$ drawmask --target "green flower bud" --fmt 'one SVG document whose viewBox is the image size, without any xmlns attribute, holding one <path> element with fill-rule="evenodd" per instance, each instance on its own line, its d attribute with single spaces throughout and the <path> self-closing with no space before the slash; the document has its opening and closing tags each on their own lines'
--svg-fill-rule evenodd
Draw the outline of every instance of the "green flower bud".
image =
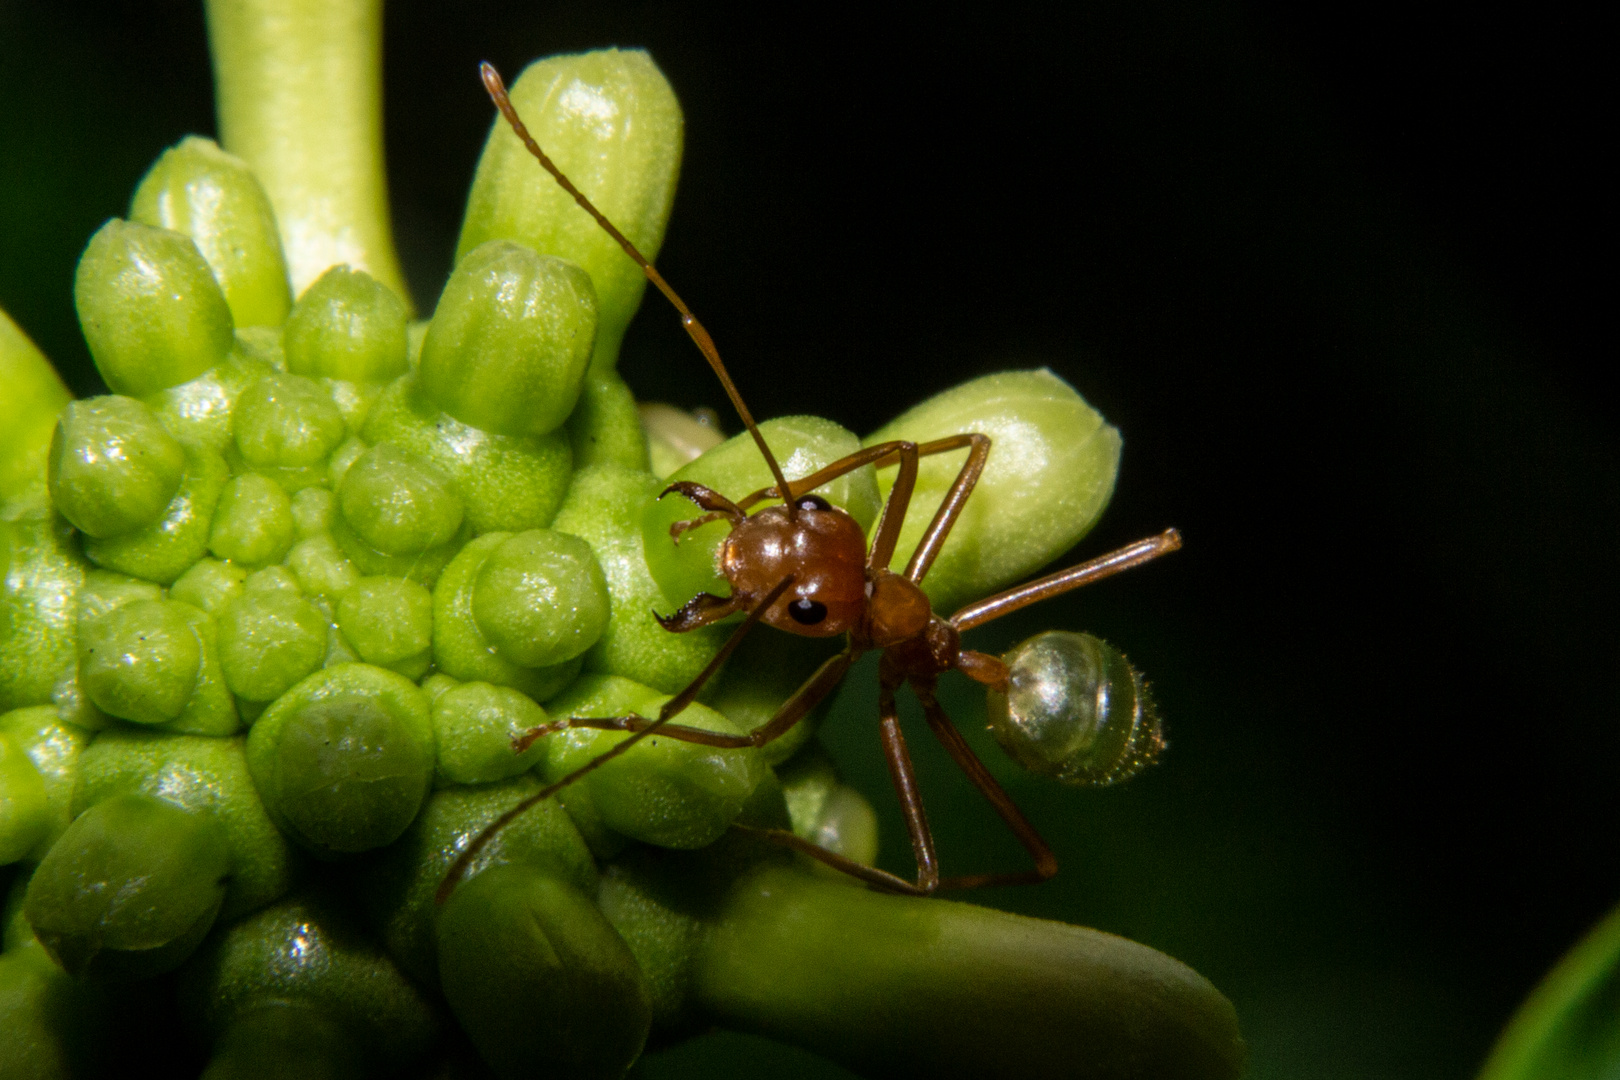
<svg viewBox="0 0 1620 1080">
<path fill-rule="evenodd" d="M 700 672 L 724 641 L 730 627 L 712 626 L 677 635 L 664 630 L 654 618 L 654 611 L 668 613 L 678 606 L 667 599 L 649 571 L 639 528 L 643 506 L 661 487 L 650 473 L 606 465 L 582 469 L 575 475 L 566 500 L 554 523 L 556 530 L 578 536 L 590 544 L 607 582 L 611 613 L 605 631 L 584 658 L 587 671 L 624 676 L 667 693 L 679 692 Z"/>
<path fill-rule="evenodd" d="M 78 774 L 78 757 L 92 737 L 91 732 L 60 719 L 54 706 L 40 706 L 16 710 L 0 716 L 0 738 L 8 738 L 12 745 L 32 766 L 42 780 L 45 800 L 46 827 L 33 848 L 21 857 L 36 861 L 41 858 L 71 821 L 71 801 Z M 29 786 L 25 777 L 23 787 Z"/>
<path fill-rule="evenodd" d="M 426 698 L 409 680 L 395 673 L 365 664 L 345 664 L 316 672 L 279 697 L 254 724 L 247 741 L 247 761 L 266 808 L 284 832 L 320 858 L 336 859 L 393 843 L 414 818 L 430 788 L 435 755 L 433 730 Z"/>
<path fill-rule="evenodd" d="M 537 701 L 544 701 L 572 681 L 582 665 L 579 657 L 550 667 L 526 668 L 504 657 L 486 637 L 475 617 L 473 604 L 478 577 L 490 555 L 512 536 L 506 532 L 487 533 L 467 543 L 444 570 L 433 591 L 433 655 L 438 668 L 459 679 L 482 681 L 517 689 Z"/>
<path fill-rule="evenodd" d="M 627 384 L 608 366 L 589 370 L 582 385 L 580 396 L 566 426 L 571 443 L 576 468 L 597 464 L 612 464 L 631 469 L 646 470 L 649 466 L 648 441 L 633 394 Z"/>
<path fill-rule="evenodd" d="M 511 98 L 536 139 L 554 161 L 650 261 L 657 258 L 671 206 L 682 149 L 683 123 L 680 108 L 666 79 L 645 51 L 608 49 L 583 54 L 551 57 L 530 65 L 510 88 Z M 622 336 L 647 284 L 640 270 L 607 234 L 540 168 L 503 121 L 496 119 L 478 166 L 457 248 L 458 260 L 488 240 L 511 240 L 548 255 L 564 257 L 584 268 L 595 285 L 600 308 L 595 367 L 613 366 Z"/>
<path fill-rule="evenodd" d="M 24 858 L 37 848 L 50 830 L 52 820 L 44 778 L 24 751 L 0 727 L 0 867 Z"/>
<path fill-rule="evenodd" d="M 483 682 L 466 682 L 444 691 L 433 700 L 431 711 L 438 750 L 437 774 L 442 781 L 465 784 L 485 783 L 520 775 L 545 758 L 546 750 L 539 741 L 520 754 L 513 752 L 513 740 L 548 720 L 545 711 L 530 698 L 516 690 Z"/>
<path fill-rule="evenodd" d="M 738 816 L 769 771 L 757 749 L 721 750 L 655 735 L 577 781 L 588 788 L 608 828 L 648 843 L 677 848 L 700 848 L 717 840 Z M 548 712 L 554 717 L 608 718 L 635 715 L 653 719 L 669 696 L 620 677 L 585 675 L 549 702 Z M 548 755 L 543 773 L 554 781 L 590 761 L 627 736 L 622 733 L 576 728 L 545 737 Z M 681 712 L 678 723 L 728 734 L 742 734 L 726 717 L 696 703 Z"/>
<path fill-rule="evenodd" d="M 72 398 L 45 357 L 4 311 L 0 311 L 0 385 L 6 389 L 0 397 L 0 504 L 26 496 L 33 498 L 43 477 L 56 416 Z"/>
<path fill-rule="evenodd" d="M 212 925 L 223 904 L 231 861 L 223 827 L 209 815 L 191 812 L 151 795 L 126 793 L 96 803 L 77 818 L 41 862 L 28 887 L 24 909 L 37 937 L 58 963 L 71 974 L 118 978 L 147 978 L 176 968 L 195 949 Z"/>
<path fill-rule="evenodd" d="M 244 580 L 248 577 L 248 570 L 241 566 L 212 559 L 202 559 L 181 575 L 169 589 L 170 599 L 182 601 L 217 616 L 220 610 L 242 593 Z"/>
<path fill-rule="evenodd" d="M 116 728 L 101 732 L 79 756 L 79 778 L 74 791 L 74 812 L 82 814 L 87 808 L 121 793 L 138 792 L 158 797 L 187 810 L 209 816 L 223 827 L 230 858 L 222 916 L 227 922 L 274 900 L 290 888 L 294 856 L 289 844 L 269 818 L 249 775 L 242 738 L 217 738 L 130 728 Z"/>
<path fill-rule="evenodd" d="M 136 531 L 109 539 L 85 538 L 84 545 L 85 556 L 101 567 L 162 584 L 171 583 L 206 554 L 213 513 L 230 472 L 221 456 L 202 448 L 186 447 L 187 467 L 179 488 L 159 520 Z"/>
<path fill-rule="evenodd" d="M 1138 1076 L 1235 1080 L 1243 1071 L 1244 1048 L 1233 1007 L 1209 982 L 1184 965 L 1148 947 L 1106 933 L 957 903 L 884 894 L 785 867 L 770 867 L 741 879 L 714 906 L 722 913 L 697 941 L 690 967 L 691 992 L 708 1020 L 806 1047 L 864 1075 L 988 1076 Z"/>
<path fill-rule="evenodd" d="M 424 401 L 408 377 L 392 384 L 373 407 L 364 427 L 364 437 L 375 443 L 392 443 L 433 464 L 453 478 L 462 497 L 467 520 L 476 533 L 520 530 L 549 526 L 568 488 L 572 460 L 567 433 L 561 430 L 536 438 L 492 434 L 463 423 Z"/>
<path fill-rule="evenodd" d="M 71 529 L 59 519 L 0 520 L 0 710 L 49 703 L 61 690 L 77 691 L 77 657 L 75 645 L 76 598 L 87 571 L 84 561 L 77 553 Z"/>
<path fill-rule="evenodd" d="M 164 589 L 156 584 L 114 572 L 102 570 L 92 570 L 84 575 L 83 582 L 78 592 L 75 606 L 78 636 L 82 641 L 93 632 L 89 624 L 121 607 L 137 600 L 160 601 L 164 598 Z"/>
<path fill-rule="evenodd" d="M 248 590 L 221 609 L 218 618 L 219 657 L 226 683 L 236 696 L 254 702 L 272 702 L 320 666 L 327 653 L 328 624 L 323 614 L 295 591 L 261 588 Z"/>
<path fill-rule="evenodd" d="M 228 735 L 238 728 L 238 717 L 220 669 L 213 617 L 187 603 L 171 600 L 134 599 L 98 616 L 87 616 L 83 606 L 79 623 L 80 680 L 89 698 L 107 714 L 137 723 L 164 726 L 170 730 L 195 734 Z"/>
<path fill-rule="evenodd" d="M 296 578 L 290 570 L 283 566 L 270 566 L 251 573 L 243 582 L 244 594 L 274 593 L 278 592 L 296 595 L 300 594 L 300 587 Z"/>
<path fill-rule="evenodd" d="M 110 1018 L 107 1014 L 105 994 L 101 986 L 71 978 L 36 944 L 0 954 L 0 1030 L 7 1034 L 0 1042 L 0 1076 L 46 1080 L 102 1075 L 106 1068 L 106 1031 Z"/>
<path fill-rule="evenodd" d="M 353 381 L 331 378 L 324 378 L 319 381 L 324 385 L 343 417 L 348 430 L 352 435 L 361 431 L 372 407 L 389 385 L 386 381 Z M 338 452 L 334 450 L 334 459 Z"/>
<path fill-rule="evenodd" d="M 211 938 L 180 974 L 179 1000 L 182 1018 L 216 1041 L 208 1077 L 262 1075 L 265 1063 L 243 1058 L 250 1053 L 292 1052 L 269 1060 L 285 1075 L 346 1077 L 395 1074 L 425 1055 L 439 1034 L 434 1008 L 332 896 L 317 890 L 302 891 L 250 916 Z M 349 1071 L 325 1071 L 337 1063 L 349 1065 Z M 295 1066 L 314 1065 L 313 1074 Z"/>
<path fill-rule="evenodd" d="M 826 849 L 868 866 L 875 864 L 878 848 L 877 818 L 872 806 L 858 791 L 840 782 L 831 758 L 818 747 L 794 758 L 780 773 L 784 796 L 795 834 Z M 817 872 L 841 873 L 816 862 Z"/>
<path fill-rule="evenodd" d="M 324 481 L 323 466 L 332 451 L 343 441 L 347 430 L 341 413 L 323 386 L 314 380 L 295 375 L 281 374 L 263 379 L 244 392 L 238 401 L 233 422 L 236 450 L 250 469 L 267 474 L 294 490 Z"/>
<path fill-rule="evenodd" d="M 370 546 L 385 555 L 410 555 L 447 544 L 457 533 L 463 518 L 462 503 L 450 481 L 440 471 L 391 445 L 379 445 L 366 452 L 347 471 L 338 490 L 338 505 L 344 522 Z"/>
<path fill-rule="evenodd" d="M 332 491 L 322 488 L 310 487 L 301 489 L 292 497 L 291 508 L 298 538 L 302 540 L 328 533 L 331 527 L 336 507 L 336 498 Z M 362 445 L 355 457 L 365 451 Z"/>
<path fill-rule="evenodd" d="M 720 545 L 730 531 L 725 521 L 715 521 L 681 535 L 678 545 L 668 530 L 676 522 L 696 517 L 702 512 L 681 495 L 674 494 L 646 503 L 640 525 L 648 564 L 663 593 L 678 605 L 700 592 L 729 596 L 731 587 L 719 569 Z M 790 481 L 801 478 L 860 449 L 859 439 L 830 420 L 803 416 L 768 420 L 758 426 Z M 668 480 L 698 482 L 734 500 L 775 483 L 751 436 L 745 431 L 707 452 L 674 473 Z M 818 488 L 817 494 L 848 511 L 865 530 L 871 527 L 881 506 L 874 470 L 865 467 Z M 777 500 L 765 500 L 750 509 L 754 513 Z"/>
<path fill-rule="evenodd" d="M 386 668 L 408 663 L 420 676 L 431 662 L 432 626 L 432 597 L 428 590 L 416 582 L 397 577 L 378 576 L 361 579 L 340 597 L 337 607 L 337 621 L 346 639 L 365 662 Z"/>
<path fill-rule="evenodd" d="M 479 247 L 462 257 L 445 286 L 424 341 L 418 375 L 425 398 L 468 425 L 497 434 L 540 436 L 559 428 L 573 410 L 589 360 L 596 326 L 596 299 L 589 276 L 576 265 L 499 240 Z"/>
<path fill-rule="evenodd" d="M 522 667 L 537 668 L 561 663 L 583 654 L 600 637 L 609 617 L 609 598 L 605 578 L 588 544 L 573 535 L 541 529 L 514 534 L 492 550 L 478 573 L 472 596 L 473 614 L 484 636 L 504 658 Z"/>
<path fill-rule="evenodd" d="M 508 781 L 471 787 L 452 787 L 435 792 L 402 838 L 360 868 L 360 897 L 392 956 L 409 972 L 426 983 L 438 983 L 434 923 L 438 910 L 434 895 L 450 867 L 468 843 L 501 814 L 542 786 L 534 775 L 522 775 Z M 537 868 L 564 879 L 588 894 L 594 894 L 598 882 L 596 866 L 577 829 L 557 802 L 549 799 L 529 809 L 494 836 L 473 861 L 462 884 L 493 866 L 518 865 Z"/>
<path fill-rule="evenodd" d="M 89 623 L 80 642 L 81 677 L 93 702 L 110 715 L 141 724 L 163 724 L 178 718 L 191 698 L 201 664 L 202 647 L 179 601 L 135 600 Z"/>
<path fill-rule="evenodd" d="M 485 1059 L 502 1078 L 554 1075 L 608 1078 L 622 1076 L 639 1055 L 650 1028 L 651 1008 L 642 974 L 628 947 L 587 896 L 556 877 L 528 867 L 507 866 L 491 869 L 457 888 L 445 905 L 437 925 L 440 981 L 451 1008 Z"/>
<path fill-rule="evenodd" d="M 74 283 L 75 304 L 91 355 L 108 386 L 116 393 L 139 397 L 192 380 L 224 358 L 233 342 L 231 312 L 207 262 L 189 237 L 177 232 L 112 219 L 93 236 L 79 262 Z"/>
<path fill-rule="evenodd" d="M 277 370 L 275 364 L 260 357 L 252 340 L 260 327 L 238 332 L 232 350 L 220 363 L 188 382 L 156 392 L 144 399 L 167 429 L 183 442 L 204 447 L 218 453 L 228 453 L 233 443 L 232 419 L 236 404 L 245 390 Z M 279 361 L 279 350 L 273 353 Z"/>
<path fill-rule="evenodd" d="M 342 265 L 330 268 L 302 294 L 287 320 L 283 335 L 288 370 L 295 374 L 353 381 L 373 382 L 392 379 L 407 372 L 406 307 L 397 294 L 365 272 Z"/>
<path fill-rule="evenodd" d="M 160 519 L 179 488 L 187 464 L 185 451 L 144 404 L 130 398 L 111 395 L 69 403 L 63 411 L 51 446 L 48 477 L 52 501 L 63 515 L 89 537 L 112 537 L 135 531 Z"/>
<path fill-rule="evenodd" d="M 360 439 L 352 436 L 338 446 L 333 452 L 327 466 L 327 478 L 333 490 L 339 487 L 350 466 L 367 452 L 368 445 Z M 336 505 L 334 494 L 331 510 L 335 516 Z M 327 526 L 329 530 L 336 516 L 329 518 Z"/>
<path fill-rule="evenodd" d="M 245 161 L 220 149 L 212 140 L 191 136 L 163 152 L 140 183 L 131 203 L 130 220 L 189 235 L 215 275 L 237 326 L 279 326 L 287 316 L 291 295 L 277 224 L 268 197 Z"/>
<path fill-rule="evenodd" d="M 302 591 L 312 596 L 339 597 L 360 579 L 359 572 L 330 535 L 323 534 L 299 541 L 288 553 L 285 564 L 293 572 Z M 304 491 L 313 491 L 321 489 L 304 489 Z"/>
<path fill-rule="evenodd" d="M 648 440 L 650 468 L 660 478 L 668 477 L 682 467 L 723 442 L 725 438 L 719 429 L 716 416 L 710 408 L 687 412 L 670 405 L 650 402 L 638 404 L 638 412 Z"/>
<path fill-rule="evenodd" d="M 252 1080 L 269 1076 L 296 1077 L 300 1080 L 335 1080 L 372 1075 L 372 1062 L 363 1043 L 325 1007 L 269 997 L 235 1014 L 214 1039 L 202 1080 Z M 280 946 L 298 960 L 302 960 L 309 942 L 306 936 L 280 940 Z M 323 949 L 315 953 L 320 960 L 329 959 Z M 266 966 L 265 970 L 280 974 L 282 968 Z M 275 961 L 262 957 L 267 966 Z"/>
<path fill-rule="evenodd" d="M 246 474 L 232 478 L 225 486 L 215 512 L 210 535 L 209 549 L 216 557 L 247 566 L 256 566 L 277 562 L 285 555 L 295 536 L 295 524 L 289 499 L 284 490 L 272 480 L 255 474 Z"/>
<path fill-rule="evenodd" d="M 1029 575 L 1071 548 L 1098 520 L 1113 490 L 1121 446 L 1120 435 L 1063 380 L 1046 369 L 988 375 L 937 395 L 871 434 L 866 445 L 899 438 L 920 442 L 965 432 L 987 433 L 993 441 L 986 468 L 922 586 L 938 610 L 946 613 Z M 966 450 L 922 459 L 915 491 L 897 544 L 894 565 L 904 566 L 966 458 Z M 878 478 L 885 497 L 895 481 L 896 469 L 883 469 Z"/>
</svg>

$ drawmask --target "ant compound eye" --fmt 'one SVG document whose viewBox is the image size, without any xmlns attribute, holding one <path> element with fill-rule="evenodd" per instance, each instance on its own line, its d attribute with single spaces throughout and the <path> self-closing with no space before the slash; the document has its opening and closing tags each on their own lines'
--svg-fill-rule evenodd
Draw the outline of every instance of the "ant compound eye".
<svg viewBox="0 0 1620 1080">
<path fill-rule="evenodd" d="M 827 608 L 823 603 L 803 598 L 794 601 L 788 605 L 788 613 L 794 620 L 802 625 L 816 625 L 822 622 L 828 615 Z"/>
<path fill-rule="evenodd" d="M 798 509 L 807 510 L 829 511 L 832 507 L 828 501 L 817 495 L 811 494 L 800 497 L 795 504 Z"/>
</svg>

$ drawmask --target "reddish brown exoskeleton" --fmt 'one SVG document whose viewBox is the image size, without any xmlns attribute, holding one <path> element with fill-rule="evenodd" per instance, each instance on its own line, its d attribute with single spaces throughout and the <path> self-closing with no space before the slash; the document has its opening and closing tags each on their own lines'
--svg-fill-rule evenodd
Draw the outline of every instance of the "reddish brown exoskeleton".
<svg viewBox="0 0 1620 1080">
<path fill-rule="evenodd" d="M 915 881 L 855 862 L 782 829 L 750 829 L 773 842 L 793 848 L 879 888 L 908 894 L 1045 880 L 1058 869 L 1054 853 L 958 733 L 934 696 L 937 679 L 951 670 L 960 672 L 1006 698 L 1017 679 L 1003 659 L 961 647 L 961 633 L 1034 603 L 1149 561 L 1181 546 L 1174 529 L 978 602 L 944 619 L 935 613 L 919 585 L 936 559 L 983 470 L 992 445 L 988 436 L 972 432 L 927 442 L 887 442 L 864 449 L 790 483 L 742 400 L 706 330 L 656 269 L 555 165 L 524 128 L 495 69 L 486 62 L 480 70 L 489 95 L 532 155 L 623 249 L 679 312 L 684 328 L 708 361 L 766 462 L 776 483 L 735 501 L 698 483 L 675 483 L 665 490 L 689 498 L 704 514 L 671 527 L 674 535 L 711 521 L 729 521 L 720 562 L 732 592 L 725 598 L 702 593 L 659 622 L 670 632 L 684 632 L 743 611 L 748 615 L 697 678 L 661 708 L 657 717 L 566 718 L 533 729 L 513 745 L 520 751 L 547 734 L 579 727 L 632 733 L 613 748 L 526 799 L 498 818 L 463 851 L 439 889 L 445 898 L 486 842 L 516 816 L 654 734 L 719 748 L 760 747 L 783 735 L 837 687 L 857 657 L 879 650 L 879 736 L 901 802 L 918 867 Z M 1033 870 L 943 878 L 896 710 L 896 691 L 908 684 L 920 700 L 928 726 L 1034 859 Z M 673 722 L 757 623 L 805 636 L 847 635 L 847 647 L 822 665 L 763 725 L 745 735 L 728 735 Z M 1089 638 L 1091 706 L 1100 718 L 1110 706 L 1110 678 L 1131 717 L 1110 774 L 1091 777 L 1104 783 L 1122 777 L 1152 758 L 1164 744 L 1139 678 L 1116 651 Z M 890 569 L 900 531 L 915 487 L 919 458 L 966 449 L 967 458 L 902 572 Z M 818 487 L 866 465 L 899 471 L 870 541 L 851 515 L 813 493 Z M 750 515 L 749 509 L 766 498 L 785 500 Z"/>
</svg>

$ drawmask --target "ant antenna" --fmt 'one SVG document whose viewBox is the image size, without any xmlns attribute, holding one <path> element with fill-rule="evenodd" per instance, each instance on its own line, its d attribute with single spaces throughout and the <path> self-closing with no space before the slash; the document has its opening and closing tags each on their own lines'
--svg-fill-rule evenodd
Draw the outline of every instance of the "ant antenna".
<svg viewBox="0 0 1620 1080">
<path fill-rule="evenodd" d="M 481 77 L 488 94 L 520 140 L 551 176 L 621 247 L 680 314 L 683 327 L 704 356 L 722 384 L 735 409 L 761 452 L 776 481 L 777 489 L 791 517 L 796 517 L 796 506 L 783 471 L 768 446 L 725 367 L 711 336 L 677 293 L 625 235 L 578 189 L 544 152 L 523 123 L 511 102 L 502 78 L 492 64 L 486 61 L 480 64 Z"/>
</svg>

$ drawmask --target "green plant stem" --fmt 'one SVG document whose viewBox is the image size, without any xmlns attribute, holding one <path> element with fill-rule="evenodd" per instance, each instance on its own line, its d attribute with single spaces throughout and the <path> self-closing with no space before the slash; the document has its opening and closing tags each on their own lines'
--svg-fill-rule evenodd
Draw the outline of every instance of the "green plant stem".
<svg viewBox="0 0 1620 1080">
<path fill-rule="evenodd" d="M 1023 917 L 961 903 L 891 896 L 781 867 L 747 876 L 731 889 L 714 928 L 701 946 L 693 969 L 694 991 L 717 1022 L 804 1046 L 869 1075 L 1068 1077 L 1236 1078 L 1242 1071 L 1244 1050 L 1232 1004 L 1194 970 L 1146 946 L 1093 930 Z"/>
<path fill-rule="evenodd" d="M 391 235 L 383 154 L 381 100 L 381 0 L 208 0 L 206 10 L 215 77 L 220 143 L 249 163 L 268 193 L 278 220 L 295 296 L 329 268 L 340 263 L 364 270 L 409 301 Z"/>
</svg>

